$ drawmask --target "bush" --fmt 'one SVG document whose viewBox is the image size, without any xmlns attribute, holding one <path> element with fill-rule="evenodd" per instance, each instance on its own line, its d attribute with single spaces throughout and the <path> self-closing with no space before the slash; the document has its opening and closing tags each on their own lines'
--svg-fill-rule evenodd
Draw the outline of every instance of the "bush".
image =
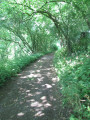
<svg viewBox="0 0 90 120">
<path fill-rule="evenodd" d="M 90 116 L 89 111 L 90 113 L 89 101 L 90 103 L 90 90 L 89 92 L 90 88 L 90 58 L 89 54 L 84 53 L 82 54 L 77 55 L 79 56 L 75 56 L 65 57 L 67 56 L 64 51 L 63 53 L 61 49 L 61 54 L 60 51 L 56 52 L 54 61 L 56 69 L 57 69 L 57 72 L 60 79 L 59 83 L 62 87 L 62 93 L 65 97 L 64 99 L 64 103 L 68 103 L 73 106 L 74 116 L 73 114 L 74 118 L 71 120 L 76 120 L 78 118 L 80 120 L 84 119 L 87 120 L 88 120 Z M 56 59 L 57 58 L 59 59 Z"/>
<path fill-rule="evenodd" d="M 36 53 L 38 54 L 33 54 L 29 56 L 23 56 L 16 58 L 15 59 L 10 61 L 9 59 L 7 62 L 3 62 L 3 60 L 0 65 L 0 86 L 4 85 L 5 82 L 13 76 L 15 76 L 19 71 L 20 73 L 20 70 L 24 68 L 26 66 L 32 62 L 33 62 L 39 58 L 40 57 L 44 55 L 41 53 Z"/>
</svg>

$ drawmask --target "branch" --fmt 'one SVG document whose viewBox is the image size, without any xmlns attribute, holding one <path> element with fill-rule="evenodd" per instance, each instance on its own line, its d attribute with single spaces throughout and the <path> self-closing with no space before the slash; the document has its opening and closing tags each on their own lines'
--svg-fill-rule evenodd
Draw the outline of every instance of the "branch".
<svg viewBox="0 0 90 120">
<path fill-rule="evenodd" d="M 64 1 L 46 1 L 38 10 L 42 9 L 44 6 L 50 3 L 55 3 L 62 2 L 66 2 Z"/>
<path fill-rule="evenodd" d="M 19 46 L 23 51 L 24 53 L 25 51 L 28 52 L 26 50 L 24 51 L 22 46 L 21 46 L 19 42 L 13 40 L 13 41 L 9 39 L 4 38 L 0 38 L 2 40 L 6 41 L 13 42 L 19 45 Z"/>
<path fill-rule="evenodd" d="M 25 47 L 27 48 L 28 46 L 29 50 L 33 51 L 32 50 L 32 48 L 31 47 L 23 36 L 22 36 L 20 31 L 14 31 L 11 27 L 5 26 L 4 25 L 5 28 L 12 32 L 18 37 L 19 37 L 19 38 L 22 42 Z"/>
<path fill-rule="evenodd" d="M 23 5 L 33 11 L 32 14 L 37 13 L 39 13 L 49 18 L 53 21 L 55 25 L 58 30 L 59 35 L 60 33 L 61 31 L 66 38 L 66 35 L 64 33 L 63 28 L 62 30 L 61 26 L 59 22 L 54 15 L 53 16 L 50 12 L 43 9 L 42 9 L 46 4 L 53 3 L 57 2 L 55 3 L 60 2 L 66 2 L 64 1 L 58 1 L 53 0 L 53 1 L 46 2 L 48 1 L 46 1 L 44 5 L 42 5 L 39 9 L 35 10 L 30 7 L 26 5 Z M 24 4 L 18 3 L 11 3 L 14 4 L 22 5 Z M 30 16 L 32 15 L 28 13 L 24 13 L 27 14 L 29 16 Z"/>
<path fill-rule="evenodd" d="M 33 11 L 36 11 L 34 9 L 27 5 L 23 5 L 25 4 L 14 2 L 16 3 L 10 2 L 8 3 L 10 4 L 14 4 L 23 6 L 28 8 Z"/>
<path fill-rule="evenodd" d="M 20 43 L 16 41 L 4 38 L 0 38 L 2 40 L 3 40 L 16 43 L 21 47 Z"/>
</svg>

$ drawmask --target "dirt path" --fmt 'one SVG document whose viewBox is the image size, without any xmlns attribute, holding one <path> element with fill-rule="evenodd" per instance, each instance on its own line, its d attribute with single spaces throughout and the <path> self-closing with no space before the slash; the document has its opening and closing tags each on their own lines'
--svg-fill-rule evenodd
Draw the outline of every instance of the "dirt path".
<svg viewBox="0 0 90 120">
<path fill-rule="evenodd" d="M 33 63 L 25 69 L 24 70 L 24 71 L 19 74 L 18 77 L 13 78 L 13 81 L 7 85 L 7 86 L 0 90 L 0 120 L 68 120 L 69 112 L 69 110 L 67 109 L 63 109 L 61 102 L 62 96 L 59 94 L 58 96 L 57 84 L 56 86 L 57 80 L 58 80 L 56 76 L 55 71 L 52 64 L 53 55 L 51 54 L 52 55 L 47 55 L 43 57 L 39 60 L 34 63 Z"/>
</svg>

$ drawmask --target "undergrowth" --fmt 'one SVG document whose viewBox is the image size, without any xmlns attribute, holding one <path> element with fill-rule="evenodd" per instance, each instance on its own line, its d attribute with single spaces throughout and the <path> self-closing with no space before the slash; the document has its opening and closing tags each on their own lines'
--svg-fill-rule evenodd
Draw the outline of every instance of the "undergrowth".
<svg viewBox="0 0 90 120">
<path fill-rule="evenodd" d="M 35 54 L 33 54 L 29 56 L 25 55 L 14 59 L 13 60 L 1 61 L 0 62 L 0 86 L 3 86 L 5 82 L 9 80 L 12 76 L 15 76 L 18 72 L 22 71 L 20 70 L 22 69 L 29 64 L 33 62 L 45 54 L 39 53 Z"/>
<path fill-rule="evenodd" d="M 62 49 L 56 52 L 54 60 L 55 65 L 57 72 L 58 75 L 60 79 L 59 82 L 59 86 L 63 87 L 62 88 L 62 90 L 60 90 L 62 93 L 64 97 L 63 103 L 65 104 L 69 103 L 68 104 L 72 106 L 73 110 L 73 115 L 71 115 L 70 120 L 89 120 L 90 116 L 90 105 L 89 107 L 90 99 L 90 68 L 90 57 L 89 53 L 80 53 L 76 55 L 68 56 L 67 55 L 66 49 Z"/>
</svg>

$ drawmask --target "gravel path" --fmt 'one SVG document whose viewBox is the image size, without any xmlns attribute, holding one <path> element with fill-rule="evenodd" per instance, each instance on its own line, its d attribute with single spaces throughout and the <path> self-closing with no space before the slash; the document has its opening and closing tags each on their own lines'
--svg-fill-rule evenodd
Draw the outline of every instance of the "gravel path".
<svg viewBox="0 0 90 120">
<path fill-rule="evenodd" d="M 62 101 L 62 96 L 58 91 L 57 83 L 58 79 L 56 76 L 55 70 L 54 70 L 52 61 L 53 59 L 53 55 L 51 54 L 47 55 L 46 55 L 39 60 L 27 67 L 16 77 L 12 78 L 13 80 L 9 83 L 2 89 L 0 89 L 0 120 L 68 120 L 70 110 L 67 108 L 63 108 Z"/>
</svg>

